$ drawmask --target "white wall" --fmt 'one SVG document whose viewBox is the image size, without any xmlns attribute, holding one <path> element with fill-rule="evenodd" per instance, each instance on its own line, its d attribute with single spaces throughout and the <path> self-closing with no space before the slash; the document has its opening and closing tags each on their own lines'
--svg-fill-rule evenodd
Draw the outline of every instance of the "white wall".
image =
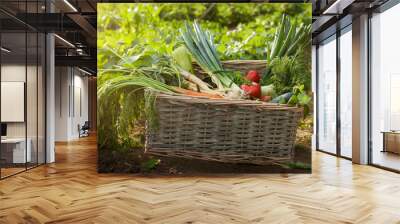
<svg viewBox="0 0 400 224">
<path fill-rule="evenodd" d="M 25 74 L 26 74 L 25 70 L 26 68 L 24 63 L 24 65 L 12 64 L 6 64 L 1 66 L 1 80 L 4 81 L 18 81 L 25 82 Z M 23 122 L 10 122 L 12 123 L 7 123 L 7 137 L 25 137 L 25 123 Z M 2 108 L 0 109 L 4 110 L 7 108 Z"/>
<path fill-rule="evenodd" d="M 67 141 L 79 138 L 78 125 L 83 125 L 85 121 L 88 121 L 88 78 L 81 72 L 78 69 L 70 67 L 56 67 L 56 76 L 55 107 L 55 141 Z"/>
<path fill-rule="evenodd" d="M 81 72 L 79 72 L 77 76 L 76 71 L 78 70 L 75 70 L 74 81 L 73 86 L 74 84 L 74 93 L 73 91 L 74 96 L 72 96 L 74 100 L 74 108 L 72 109 L 73 113 L 73 119 L 71 120 L 71 124 L 72 128 L 71 131 L 71 135 L 75 138 L 79 137 L 78 126 L 79 125 L 83 125 L 85 121 L 88 121 L 88 79 L 87 77 L 83 77 Z"/>
<path fill-rule="evenodd" d="M 68 122 L 69 112 L 69 97 L 68 95 L 70 82 L 69 69 L 68 67 L 56 67 L 55 70 L 55 141 L 68 141 L 69 126 Z"/>
<path fill-rule="evenodd" d="M 5 64 L 1 66 L 1 81 L 12 81 L 25 82 L 26 68 L 24 63 L 24 65 L 14 64 Z M 7 136 L 10 137 L 25 137 L 25 122 L 7 122 Z M 28 122 L 35 120 L 35 124 L 36 122 L 36 114 L 27 113 L 28 118 Z M 35 97 L 36 99 L 36 88 L 32 93 L 28 92 L 27 95 L 29 97 Z M 37 69 L 32 66 L 28 66 L 27 68 L 28 74 L 35 69 Z M 34 100 L 31 99 L 27 99 L 28 103 Z M 2 110 L 6 110 L 8 108 L 2 108 Z M 28 125 L 29 128 L 33 125 Z M 32 84 L 31 81 L 30 80 L 30 84 Z M 33 84 L 36 85 L 36 82 Z M 30 116 L 33 115 L 33 117 Z M 36 108 L 36 103 L 35 106 Z"/>
<path fill-rule="evenodd" d="M 7 125 L 7 137 L 12 138 L 25 138 L 25 134 L 30 141 L 32 152 L 32 161 L 35 162 L 37 157 L 40 163 L 44 163 L 44 152 L 45 148 L 44 135 L 45 134 L 44 127 L 45 123 L 44 116 L 44 94 L 45 90 L 43 88 L 44 84 L 43 79 L 44 75 L 40 66 L 32 65 L 25 66 L 25 64 L 11 63 L 13 64 L 3 64 L 1 67 L 2 82 L 24 82 L 26 85 L 26 106 L 21 107 L 22 113 L 26 113 L 27 117 L 26 121 L 18 122 L 5 122 Z M 11 108 L 3 107 L 1 110 L 13 113 Z M 2 98 L 8 96 L 3 94 Z M 38 152 L 40 156 L 36 156 Z M 20 93 L 24 95 L 24 92 Z M 25 80 L 27 76 L 27 81 Z"/>
</svg>

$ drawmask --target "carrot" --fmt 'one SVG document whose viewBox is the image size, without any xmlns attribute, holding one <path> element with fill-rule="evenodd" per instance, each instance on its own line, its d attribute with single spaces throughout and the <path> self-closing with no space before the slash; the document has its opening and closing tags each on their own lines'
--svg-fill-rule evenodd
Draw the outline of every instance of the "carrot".
<svg viewBox="0 0 400 224">
<path fill-rule="evenodd" d="M 219 99 L 224 98 L 221 95 L 208 93 L 200 92 L 198 92 L 181 88 L 177 87 L 175 87 L 175 91 L 178 93 L 179 93 L 190 96 L 202 97 L 206 97 L 212 99 Z"/>
</svg>

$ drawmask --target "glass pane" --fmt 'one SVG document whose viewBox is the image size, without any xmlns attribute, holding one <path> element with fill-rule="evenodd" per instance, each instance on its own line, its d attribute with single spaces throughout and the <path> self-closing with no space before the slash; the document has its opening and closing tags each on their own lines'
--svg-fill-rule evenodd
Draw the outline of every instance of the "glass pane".
<svg viewBox="0 0 400 224">
<path fill-rule="evenodd" d="M 1 35 L 1 45 L 3 50 L 1 50 L 1 113 L 2 134 L 1 145 L 1 169 L 2 177 L 8 176 L 21 171 L 25 170 L 26 162 L 30 162 L 31 157 L 30 144 L 26 142 L 26 130 L 25 107 L 26 75 L 26 36 L 25 32 L 15 33 L 7 33 L 3 32 Z"/>
<path fill-rule="evenodd" d="M 336 45 L 335 36 L 329 39 L 326 43 L 321 44 L 318 49 L 318 118 L 318 149 L 332 153 L 336 153 Z"/>
<path fill-rule="evenodd" d="M 7 20 L 7 23 L 0 23 L 1 57 L 0 63 L 1 67 L 1 106 L 2 140 L 0 146 L 0 177 L 4 177 L 16 173 L 45 162 L 45 77 L 44 73 L 45 57 L 45 35 L 37 32 L 20 21 L 16 20 L 1 12 L 0 13 L 0 18 Z M 25 12 L 30 13 L 42 13 L 45 9 L 45 1 L 25 1 L 1 1 L 0 7 L 21 17 Z"/>
<path fill-rule="evenodd" d="M 400 87 L 400 64 L 398 58 L 400 47 L 398 40 L 400 39 L 400 30 L 392 28 L 398 26 L 398 21 L 400 21 L 400 5 L 397 5 L 392 8 L 380 14 L 374 15 L 372 19 L 372 65 L 372 78 L 371 82 L 372 92 L 371 106 L 372 110 L 371 114 L 372 126 L 372 163 L 393 169 L 400 170 L 400 107 L 399 103 Z"/>
<path fill-rule="evenodd" d="M 352 158 L 352 37 L 351 26 L 350 30 L 340 36 L 340 70 L 341 68 L 340 77 L 340 110 L 341 132 L 341 155 L 347 157 Z"/>
</svg>

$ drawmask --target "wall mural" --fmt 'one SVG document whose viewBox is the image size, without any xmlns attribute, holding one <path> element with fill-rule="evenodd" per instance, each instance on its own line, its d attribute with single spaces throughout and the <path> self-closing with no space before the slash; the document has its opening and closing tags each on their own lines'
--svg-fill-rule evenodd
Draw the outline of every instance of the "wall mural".
<svg viewBox="0 0 400 224">
<path fill-rule="evenodd" d="M 187 175 L 207 173 L 311 173 L 312 94 L 311 89 L 311 4 L 227 4 L 217 3 L 179 4 L 144 4 L 140 3 L 118 4 L 98 4 L 98 128 L 99 172 L 119 172 L 150 173 L 172 175 Z"/>
</svg>

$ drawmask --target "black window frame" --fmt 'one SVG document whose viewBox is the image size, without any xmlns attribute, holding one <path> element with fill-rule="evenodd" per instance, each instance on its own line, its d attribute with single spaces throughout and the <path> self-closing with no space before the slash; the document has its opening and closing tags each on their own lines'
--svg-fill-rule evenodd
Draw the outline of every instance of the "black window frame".
<svg viewBox="0 0 400 224">
<path fill-rule="evenodd" d="M 324 32 L 322 32 L 318 38 L 318 42 L 315 44 L 316 48 L 315 54 L 316 62 L 316 74 L 315 78 L 316 84 L 316 101 L 315 99 L 316 107 L 316 111 L 314 112 L 316 117 L 316 133 L 315 137 L 316 145 L 316 151 L 322 152 L 331 155 L 346 159 L 347 160 L 352 160 L 352 158 L 345 156 L 341 155 L 341 131 L 340 108 L 340 80 L 341 74 L 340 59 L 340 37 L 344 34 L 353 30 L 348 28 L 352 25 L 351 16 L 346 16 L 333 25 Z M 319 88 L 319 57 L 318 50 L 320 44 L 329 40 L 332 36 L 336 36 L 332 41 L 336 41 L 336 90 L 336 153 L 329 152 L 319 147 L 319 96 L 318 92 Z"/>
</svg>

